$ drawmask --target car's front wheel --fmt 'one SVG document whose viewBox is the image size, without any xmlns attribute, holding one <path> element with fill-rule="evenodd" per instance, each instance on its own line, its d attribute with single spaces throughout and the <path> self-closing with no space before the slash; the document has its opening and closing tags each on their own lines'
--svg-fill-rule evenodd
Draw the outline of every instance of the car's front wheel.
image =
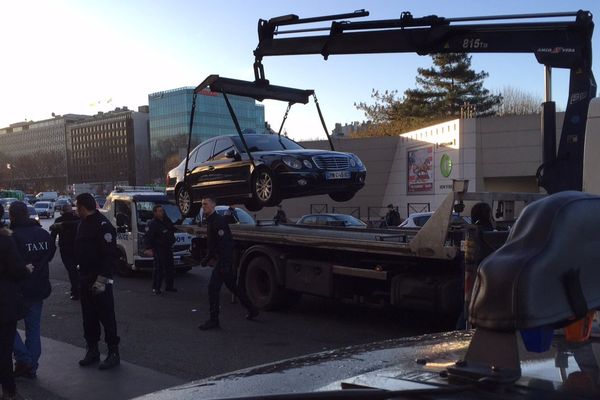
<svg viewBox="0 0 600 400">
<path fill-rule="evenodd" d="M 252 199 L 258 209 L 267 206 L 275 206 L 279 201 L 276 184 L 273 174 L 270 170 L 264 168 L 259 170 L 253 175 L 252 184 Z"/>
<path fill-rule="evenodd" d="M 181 213 L 184 218 L 195 218 L 199 210 L 199 205 L 195 204 L 191 193 L 188 188 L 182 185 L 177 191 L 176 198 L 177 205 Z"/>
<path fill-rule="evenodd" d="M 356 192 L 337 192 L 335 193 L 330 193 L 329 196 L 331 199 L 337 202 L 345 202 L 350 200 L 355 196 Z"/>
</svg>

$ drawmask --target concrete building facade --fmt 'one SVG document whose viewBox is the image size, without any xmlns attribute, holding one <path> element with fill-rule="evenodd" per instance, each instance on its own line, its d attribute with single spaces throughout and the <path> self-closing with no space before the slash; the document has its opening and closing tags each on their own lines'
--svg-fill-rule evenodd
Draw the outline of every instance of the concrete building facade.
<svg viewBox="0 0 600 400">
<path fill-rule="evenodd" d="M 68 114 L 61 116 L 56 116 L 50 119 L 38 121 L 28 121 L 12 124 L 8 127 L 0 129 L 0 154 L 4 162 L 11 164 L 13 175 L 11 179 L 13 185 L 29 191 L 34 190 L 41 190 L 45 188 L 59 190 L 64 190 L 68 180 L 67 153 L 68 129 L 70 125 L 87 117 L 87 115 Z"/>
<path fill-rule="evenodd" d="M 148 107 L 142 106 L 137 113 L 124 107 L 105 113 L 100 113 L 70 125 L 67 145 L 69 158 L 70 183 L 80 184 L 85 183 L 96 183 L 140 185 L 149 183 L 149 120 Z"/>
<path fill-rule="evenodd" d="M 336 150 L 356 153 L 367 167 L 367 178 L 365 187 L 350 201 L 343 203 L 336 203 L 327 196 L 317 196 L 284 201 L 283 207 L 290 218 L 297 218 L 310 212 L 321 211 L 348 213 L 366 220 L 376 220 L 386 213 L 385 207 L 391 203 L 398 207 L 402 218 L 413 212 L 435 210 L 451 190 L 452 179 L 468 179 L 470 192 L 519 192 L 540 193 L 535 176 L 541 161 L 541 115 L 528 115 L 471 119 L 456 119 L 393 137 L 378 137 L 355 139 L 334 139 Z M 301 142 L 307 148 L 327 149 L 329 144 L 325 141 Z M 271 218 L 275 210 L 269 209 L 259 213 L 258 218 Z M 559 135 L 564 115 L 560 112 L 557 117 L 557 135 Z"/>
</svg>

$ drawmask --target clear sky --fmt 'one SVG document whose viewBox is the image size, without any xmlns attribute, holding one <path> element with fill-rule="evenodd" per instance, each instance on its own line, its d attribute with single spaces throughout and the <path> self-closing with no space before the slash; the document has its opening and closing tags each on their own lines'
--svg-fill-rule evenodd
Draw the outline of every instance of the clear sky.
<svg viewBox="0 0 600 400">
<path fill-rule="evenodd" d="M 10 1 L 0 1 L 0 52 L 2 59 L 0 78 L 0 128 L 19 121 L 51 118 L 51 114 L 81 113 L 90 114 L 122 106 L 134 109 L 147 103 L 147 95 L 153 92 L 198 84 L 209 74 L 252 80 L 253 51 L 257 44 L 257 20 L 293 13 L 303 17 L 342 13 L 365 8 L 372 14 L 367 19 L 399 18 L 401 12 L 409 11 L 416 17 L 434 14 L 445 17 L 589 10 L 600 20 L 600 0 L 561 1 L 557 0 L 404 0 L 400 1 L 310 0 L 298 1 L 284 0 L 252 1 L 230 0 L 216 1 L 168 0 L 102 0 Z M 346 123 L 364 120 L 364 115 L 353 106 L 354 102 L 370 100 L 371 88 L 403 90 L 414 87 L 417 68 L 431 66 L 431 57 L 412 54 L 331 56 L 327 62 L 319 56 L 268 57 L 263 61 L 268 79 L 274 84 L 316 90 L 330 131 L 336 122 Z M 533 55 L 475 55 L 472 60 L 474 69 L 487 71 L 490 75 L 485 84 L 489 90 L 498 90 L 508 85 L 542 96 L 544 88 L 543 67 L 537 63 Z M 286 125 L 289 135 L 296 139 L 324 137 L 313 102 L 306 106 L 294 105 Z M 554 99 L 564 108 L 568 85 L 568 74 L 561 70 L 554 70 Z M 286 105 L 266 102 L 266 119 L 275 127 L 279 126 Z M 599 52 L 597 31 L 593 47 L 596 58 Z M 598 80 L 600 70 L 596 62 L 594 72 Z"/>
</svg>

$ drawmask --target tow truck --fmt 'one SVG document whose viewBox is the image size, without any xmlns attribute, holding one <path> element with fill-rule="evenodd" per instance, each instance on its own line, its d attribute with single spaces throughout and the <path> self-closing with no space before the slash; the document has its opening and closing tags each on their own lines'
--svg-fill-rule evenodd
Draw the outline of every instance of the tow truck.
<svg viewBox="0 0 600 400">
<path fill-rule="evenodd" d="M 596 87 L 591 68 L 592 15 L 588 12 L 447 19 L 434 16 L 416 19 L 406 13 L 398 20 L 353 23 L 335 20 L 367 15 L 363 12 L 302 19 L 292 15 L 259 21 L 259 43 L 255 71 L 261 75 L 260 58 L 265 55 L 367 53 L 417 50 L 420 54 L 448 51 L 531 51 L 547 67 L 571 68 L 570 94 L 558 152 L 553 146 L 553 103 L 544 103 L 544 162 L 538 171 L 539 182 L 550 195 L 528 205 L 497 250 L 480 263 L 472 252 L 479 236 L 469 238 L 475 244 L 465 246 L 465 262 L 475 265 L 475 279 L 467 317 L 477 329 L 391 340 L 305 356 L 217 376 L 149 395 L 149 399 L 193 398 L 266 399 L 589 399 L 600 397 L 600 343 L 592 324 L 593 316 L 600 307 L 600 253 L 596 250 L 600 239 L 600 197 L 586 193 L 600 193 L 596 153 L 600 142 L 600 101 L 594 99 Z M 453 193 L 419 233 L 405 244 L 394 244 L 399 249 L 394 256 L 402 265 L 409 256 L 424 270 L 441 260 L 435 256 L 446 254 L 449 261 L 455 259 L 446 244 L 448 221 L 455 200 L 471 196 L 459 181 Z M 275 39 L 273 35 L 305 33 L 305 28 L 279 32 L 279 26 L 332 20 L 328 35 Z M 456 22 L 575 16 L 575 21 L 452 25 Z M 319 230 L 310 239 L 291 237 L 279 239 L 281 248 L 295 244 L 327 242 Z M 380 241 L 343 241 L 340 251 L 354 254 L 346 245 L 373 252 Z M 364 269 L 370 273 L 390 270 Z M 430 240 L 436 235 L 442 242 Z"/>
<path fill-rule="evenodd" d="M 195 91 L 208 89 L 220 93 L 247 96 L 258 100 L 271 99 L 289 102 L 288 110 L 295 103 L 306 103 L 314 92 L 272 85 L 266 78 L 263 57 L 318 53 L 326 59 L 331 55 L 414 52 L 421 55 L 436 53 L 533 53 L 538 62 L 546 66 L 546 98 L 542 113 L 543 162 L 537 172 L 539 185 L 550 194 L 566 190 L 600 191 L 599 179 L 592 169 L 583 169 L 584 158 L 592 159 L 598 135 L 586 134 L 586 120 L 591 99 L 595 97 L 596 85 L 592 71 L 591 39 L 593 30 L 592 14 L 586 11 L 563 13 L 454 18 L 432 16 L 417 18 L 406 12 L 398 19 L 358 22 L 347 20 L 368 15 L 368 11 L 360 10 L 352 13 L 309 18 L 289 15 L 258 21 L 259 44 L 254 51 L 254 82 L 210 76 Z M 539 193 L 468 193 L 468 181 L 454 181 L 453 191 L 420 231 L 354 230 L 265 224 L 232 227 L 239 264 L 239 279 L 256 305 L 265 309 L 273 309 L 287 305 L 302 293 L 415 309 L 443 316 L 455 316 L 469 295 L 472 282 L 466 282 L 460 243 L 469 235 L 466 231 L 449 233 L 452 211 L 462 212 L 465 201 L 519 201 L 530 203 L 544 196 Z M 551 68 L 566 68 L 570 70 L 570 86 L 563 127 L 557 150 L 555 104 L 551 99 Z M 180 228 L 196 237 L 191 243 L 193 252 L 199 256 L 205 246 L 206 230 L 202 227 L 189 226 Z M 508 232 L 493 232 L 491 240 L 498 248 L 506 239 Z M 331 21 L 328 27 L 297 29 L 289 27 Z M 469 260 L 466 274 L 471 281 L 479 260 Z M 243 136 L 231 106 L 230 111 L 242 142 Z M 315 34 L 327 30 L 325 35 Z"/>
</svg>

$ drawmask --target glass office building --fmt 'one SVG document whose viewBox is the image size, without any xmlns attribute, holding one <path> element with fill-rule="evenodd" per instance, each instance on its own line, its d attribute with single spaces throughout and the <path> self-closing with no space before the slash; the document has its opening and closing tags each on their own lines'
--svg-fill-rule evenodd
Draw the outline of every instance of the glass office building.
<svg viewBox="0 0 600 400">
<path fill-rule="evenodd" d="M 166 157 L 176 149 L 181 157 L 185 156 L 194 88 L 190 87 L 181 88 L 154 93 L 149 95 L 150 127 L 150 144 L 152 157 Z M 207 90 L 198 93 L 192 135 L 192 147 L 209 138 L 216 136 L 237 133 L 225 101 L 222 95 Z M 265 125 L 264 106 L 253 99 L 237 96 L 229 95 L 230 101 L 238 119 L 242 129 L 251 129 L 258 133 L 265 132 Z"/>
</svg>

